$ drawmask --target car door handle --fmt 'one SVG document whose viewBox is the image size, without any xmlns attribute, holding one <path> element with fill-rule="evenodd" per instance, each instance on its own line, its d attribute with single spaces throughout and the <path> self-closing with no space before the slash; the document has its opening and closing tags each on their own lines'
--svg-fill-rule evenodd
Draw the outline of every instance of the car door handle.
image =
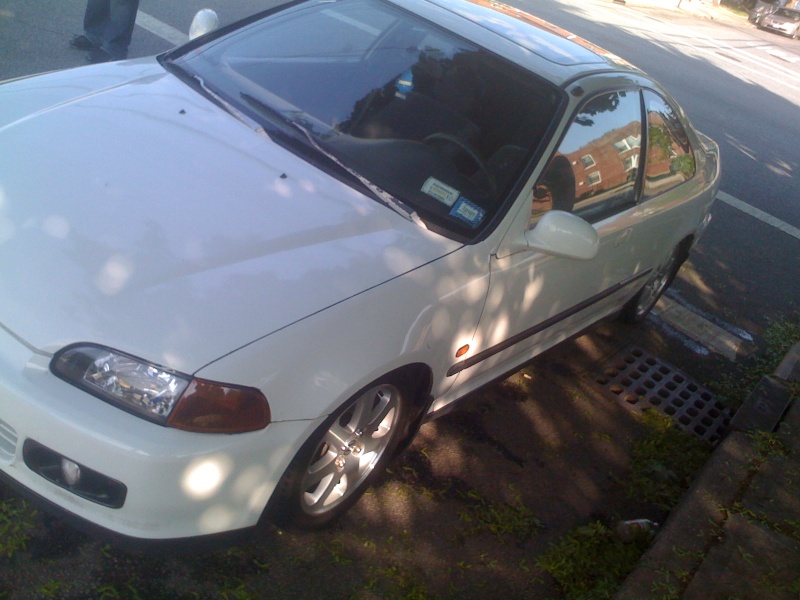
<svg viewBox="0 0 800 600">
<path fill-rule="evenodd" d="M 632 232 L 632 228 L 628 228 L 620 233 L 616 239 L 614 244 L 616 248 L 617 247 L 621 246 L 627 242 L 630 237 Z"/>
</svg>

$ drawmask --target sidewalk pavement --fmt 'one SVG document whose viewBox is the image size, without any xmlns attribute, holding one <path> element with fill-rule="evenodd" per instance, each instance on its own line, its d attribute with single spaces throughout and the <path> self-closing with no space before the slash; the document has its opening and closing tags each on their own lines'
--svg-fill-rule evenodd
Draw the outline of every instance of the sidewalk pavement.
<svg viewBox="0 0 800 600">
<path fill-rule="evenodd" d="M 790 404 L 790 385 L 800 383 L 800 346 L 800 342 L 792 348 L 774 374 L 763 378 L 731 422 L 732 430 L 718 447 L 678 506 L 671 513 L 648 550 L 616 596 L 616 600 L 635 600 L 662 598 L 680 598 L 684 600 L 761 599 L 779 600 L 800 598 L 800 434 L 800 403 Z"/>
</svg>

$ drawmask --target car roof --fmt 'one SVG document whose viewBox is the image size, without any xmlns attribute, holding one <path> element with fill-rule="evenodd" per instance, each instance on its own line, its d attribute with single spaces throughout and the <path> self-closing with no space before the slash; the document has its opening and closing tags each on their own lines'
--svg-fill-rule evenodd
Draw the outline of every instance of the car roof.
<svg viewBox="0 0 800 600">
<path fill-rule="evenodd" d="M 461 18 L 481 28 L 485 35 L 476 36 L 466 36 L 480 44 L 485 44 L 491 34 L 515 45 L 528 55 L 523 65 L 558 84 L 592 72 L 612 71 L 627 71 L 642 74 L 638 69 L 623 59 L 584 39 L 544 20 L 512 6 L 490 0 L 390 0 L 406 8 L 430 18 L 429 11 L 422 10 L 424 5 L 435 6 Z M 455 30 L 453 19 L 448 19 L 441 25 Z M 501 52 L 507 57 L 515 61 L 516 57 Z M 489 49 L 497 51 L 496 46 Z"/>
</svg>

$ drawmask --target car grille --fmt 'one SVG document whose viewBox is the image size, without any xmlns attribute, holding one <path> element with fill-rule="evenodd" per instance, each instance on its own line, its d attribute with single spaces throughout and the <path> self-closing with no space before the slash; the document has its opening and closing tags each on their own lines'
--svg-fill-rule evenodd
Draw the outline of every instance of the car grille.
<svg viewBox="0 0 800 600">
<path fill-rule="evenodd" d="M 7 423 L 0 418 L 0 461 L 7 462 L 11 462 L 15 455 L 18 438 L 15 430 Z"/>
</svg>

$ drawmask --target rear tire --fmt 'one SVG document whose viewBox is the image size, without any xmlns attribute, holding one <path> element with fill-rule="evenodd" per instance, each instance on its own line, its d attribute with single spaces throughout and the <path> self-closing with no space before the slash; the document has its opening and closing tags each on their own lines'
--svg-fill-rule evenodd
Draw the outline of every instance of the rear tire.
<svg viewBox="0 0 800 600">
<path fill-rule="evenodd" d="M 330 416 L 310 437 L 292 461 L 277 488 L 270 504 L 270 520 L 280 527 L 288 529 L 310 530 L 327 526 L 345 513 L 361 496 L 371 483 L 384 469 L 407 430 L 407 422 L 412 410 L 399 381 L 389 377 L 372 384 L 347 402 Z"/>
<path fill-rule="evenodd" d="M 642 289 L 625 304 L 620 315 L 621 320 L 632 324 L 642 322 L 655 305 L 661 296 L 673 281 L 683 261 L 679 248 L 675 248 L 664 262 L 653 270 Z"/>
</svg>

